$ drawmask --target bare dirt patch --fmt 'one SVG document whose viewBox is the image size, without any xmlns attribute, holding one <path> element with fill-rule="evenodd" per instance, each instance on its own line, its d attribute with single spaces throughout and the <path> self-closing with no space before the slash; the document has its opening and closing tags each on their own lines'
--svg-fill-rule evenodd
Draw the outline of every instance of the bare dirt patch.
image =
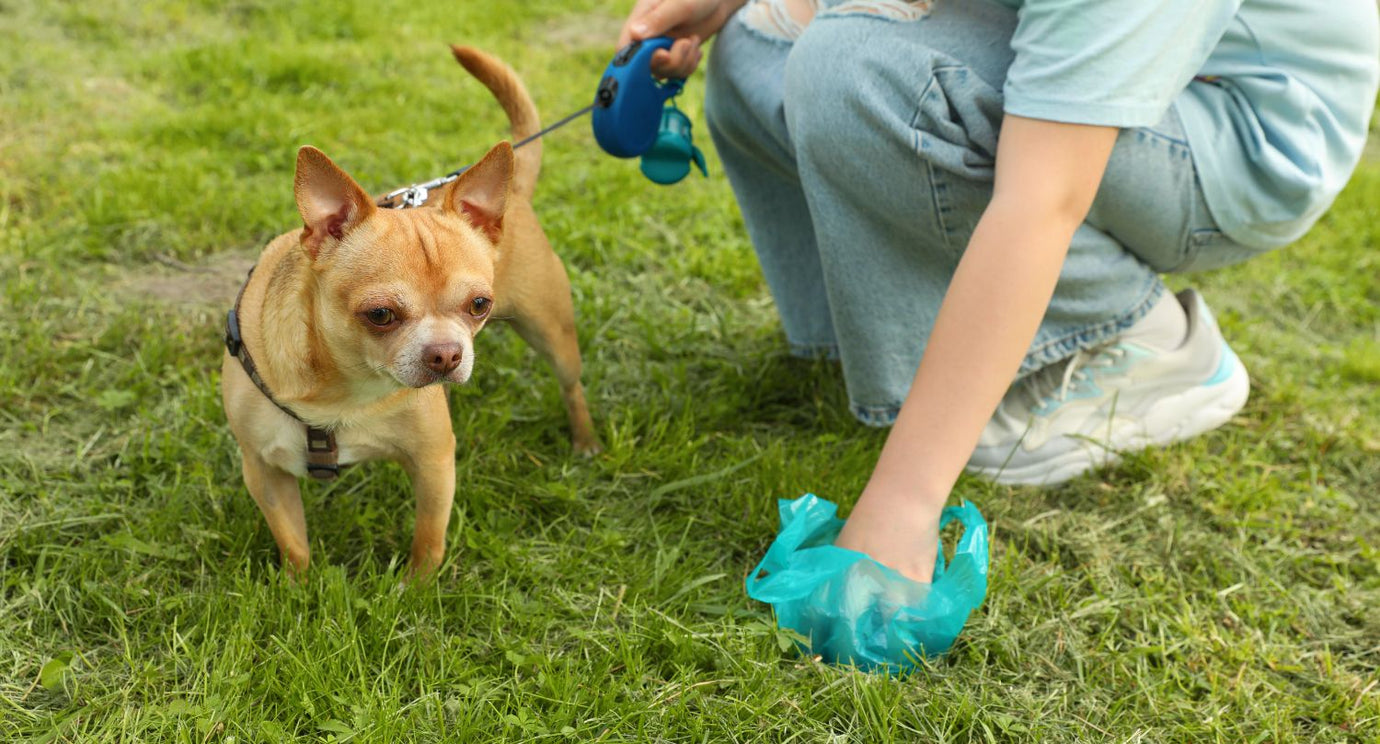
<svg viewBox="0 0 1380 744">
<path fill-rule="evenodd" d="M 140 268 L 115 284 L 114 291 L 125 296 L 138 297 L 176 305 L 203 307 L 209 306 L 228 307 L 234 300 L 249 268 L 255 262 L 255 254 L 244 252 L 226 252 L 212 256 L 204 262 L 190 264 L 168 257 Z"/>
</svg>

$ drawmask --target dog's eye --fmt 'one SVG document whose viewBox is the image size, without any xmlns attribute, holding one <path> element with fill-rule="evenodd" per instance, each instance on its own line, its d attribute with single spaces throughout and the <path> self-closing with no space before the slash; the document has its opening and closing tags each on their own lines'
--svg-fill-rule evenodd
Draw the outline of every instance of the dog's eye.
<svg viewBox="0 0 1380 744">
<path fill-rule="evenodd" d="M 473 299 L 470 306 L 469 311 L 471 315 L 477 318 L 484 317 L 490 310 L 493 302 L 489 299 L 481 296 Z"/>
<path fill-rule="evenodd" d="M 392 309 L 379 307 L 371 309 L 364 313 L 367 320 L 375 326 L 384 327 L 391 325 L 396 319 L 396 315 Z"/>
</svg>

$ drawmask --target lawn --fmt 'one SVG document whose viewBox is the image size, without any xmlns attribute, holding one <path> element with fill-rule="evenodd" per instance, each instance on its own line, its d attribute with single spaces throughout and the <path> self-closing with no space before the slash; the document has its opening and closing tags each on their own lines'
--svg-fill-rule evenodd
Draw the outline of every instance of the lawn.
<svg viewBox="0 0 1380 744">
<path fill-rule="evenodd" d="M 506 133 L 502 111 L 450 58 L 445 43 L 468 42 L 497 52 L 522 72 L 548 121 L 588 102 L 630 0 L 420 3 L 0 0 L 0 669 L 0 741 L 189 742 L 572 740 L 615 741 L 1380 741 L 1380 153 L 1375 149 L 1320 227 L 1297 244 L 1245 266 L 1194 277 L 1253 376 L 1252 401 L 1228 427 L 1194 442 L 1141 454 L 1059 489 L 1006 488 L 964 478 L 954 494 L 980 503 L 993 527 L 991 592 L 950 654 L 900 680 L 829 667 L 795 653 L 765 607 L 746 599 L 741 581 L 776 533 L 776 501 L 809 491 L 851 505 L 885 436 L 851 420 L 835 366 L 791 359 L 720 167 L 667 189 L 645 182 L 633 163 L 600 155 L 583 120 L 549 137 L 537 207 L 574 283 L 590 404 L 607 451 L 592 460 L 572 455 L 554 376 L 513 333 L 497 326 L 483 332 L 473 383 L 453 392 L 459 485 L 446 562 L 434 583 L 403 589 L 398 578 L 411 536 L 411 499 L 402 470 L 384 463 L 355 469 L 333 486 L 304 485 L 314 564 L 303 585 L 284 580 L 270 533 L 245 490 L 217 391 L 222 315 L 259 248 L 298 220 L 290 191 L 295 148 L 318 145 L 374 192 L 435 176 L 474 159 Z M 682 99 L 708 149 L 697 78 Z"/>
</svg>

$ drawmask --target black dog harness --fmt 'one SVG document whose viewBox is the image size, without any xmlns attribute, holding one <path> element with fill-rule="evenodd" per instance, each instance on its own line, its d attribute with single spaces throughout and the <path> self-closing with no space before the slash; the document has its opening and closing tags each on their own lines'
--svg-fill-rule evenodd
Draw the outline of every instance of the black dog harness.
<svg viewBox="0 0 1380 744">
<path fill-rule="evenodd" d="M 244 283 L 240 288 L 234 307 L 227 313 L 225 335 L 225 342 L 228 352 L 237 359 L 251 381 L 265 397 L 282 411 L 305 425 L 307 442 L 306 467 L 309 475 L 317 480 L 328 481 L 335 479 L 339 474 L 341 467 L 338 463 L 338 449 L 334 434 L 327 430 L 307 424 L 300 416 L 277 400 L 259 374 L 256 366 L 241 336 L 238 318 L 241 301 L 255 267 L 251 267 Z"/>
</svg>

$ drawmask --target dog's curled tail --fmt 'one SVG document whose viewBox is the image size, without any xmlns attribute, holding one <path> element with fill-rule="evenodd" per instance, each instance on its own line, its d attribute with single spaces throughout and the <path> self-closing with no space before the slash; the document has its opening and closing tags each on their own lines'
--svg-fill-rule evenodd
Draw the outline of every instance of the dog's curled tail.
<svg viewBox="0 0 1380 744">
<path fill-rule="evenodd" d="M 516 72 L 500 59 L 473 47 L 452 44 L 453 55 L 466 70 L 488 88 L 505 111 L 510 121 L 511 133 L 515 143 L 539 131 L 541 126 L 538 112 L 528 92 Z M 542 145 L 541 140 L 537 139 L 515 151 L 516 167 L 512 188 L 519 194 L 530 198 L 534 191 L 540 169 Z"/>
</svg>

